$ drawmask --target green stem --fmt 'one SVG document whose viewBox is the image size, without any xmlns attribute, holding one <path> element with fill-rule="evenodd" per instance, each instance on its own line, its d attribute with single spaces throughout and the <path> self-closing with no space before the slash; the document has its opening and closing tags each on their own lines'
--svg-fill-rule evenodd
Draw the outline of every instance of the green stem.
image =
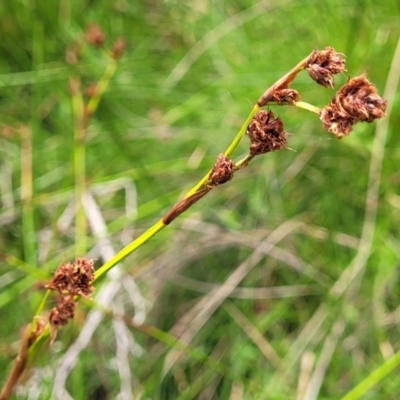
<svg viewBox="0 0 400 400">
<path fill-rule="evenodd" d="M 318 115 L 320 115 L 321 111 L 322 111 L 321 108 L 317 107 L 313 105 L 302 101 L 299 101 L 294 104 L 295 106 L 296 107 L 301 108 L 308 111 L 312 112 Z"/>
<path fill-rule="evenodd" d="M 81 203 L 81 195 L 85 189 L 84 172 L 84 136 L 87 118 L 95 112 L 102 96 L 116 70 L 117 64 L 113 59 L 105 71 L 103 76 L 96 86 L 95 91 L 85 108 L 80 94 L 73 93 L 74 116 L 82 116 L 82 124 L 76 124 L 75 131 L 75 157 L 76 185 L 75 200 Z M 252 119 L 262 106 L 266 105 L 270 99 L 273 92 L 278 88 L 287 86 L 305 66 L 308 58 L 306 58 L 268 89 L 264 93 L 253 107 L 238 133 L 232 141 L 225 152 L 225 156 L 230 157 L 234 153 L 246 131 Z M 103 275 L 154 236 L 166 226 L 162 218 L 136 239 L 120 251 L 112 258 L 102 265 L 94 274 L 94 280 L 98 280 Z M 39 351 L 39 342 L 43 342 L 50 334 L 49 324 L 46 324 L 40 336 L 30 345 L 29 352 L 29 356 L 32 357 Z M 183 199 L 189 198 L 198 192 L 202 190 L 209 177 L 210 171 L 187 192 Z M 248 155 L 236 164 L 236 168 L 241 168 L 252 159 L 252 155 Z M 45 300 L 45 297 L 39 307 L 38 311 L 42 311 Z M 160 332 L 151 331 L 155 338 Z"/>
<path fill-rule="evenodd" d="M 241 160 L 236 163 L 235 164 L 235 169 L 237 170 L 243 168 L 249 164 L 249 163 L 255 156 L 251 154 L 249 154 Z"/>
<path fill-rule="evenodd" d="M 141 235 L 136 239 L 121 250 L 115 256 L 109 260 L 104 264 L 96 271 L 94 275 L 96 280 L 101 276 L 109 271 L 113 267 L 146 242 L 162 229 L 166 226 L 161 219 Z"/>
<path fill-rule="evenodd" d="M 136 239 L 124 248 L 102 266 L 95 272 L 95 281 L 101 276 L 106 273 L 117 264 L 145 243 L 167 225 L 161 219 Z M 253 117 L 259 109 L 257 103 L 250 112 L 240 130 L 227 149 L 224 154 L 230 157 L 237 147 Z M 183 198 L 187 198 L 197 192 L 201 188 L 208 179 L 210 170 L 202 179 L 189 190 Z"/>
<path fill-rule="evenodd" d="M 400 350 L 376 369 L 353 389 L 343 397 L 342 396 L 341 400 L 357 400 L 363 395 L 371 388 L 382 380 L 395 368 L 400 364 Z"/>
<path fill-rule="evenodd" d="M 97 109 L 102 96 L 109 85 L 111 79 L 114 75 L 117 69 L 118 64 L 114 59 L 110 59 L 110 62 L 107 67 L 103 75 L 100 80 L 95 87 L 94 92 L 89 101 L 86 107 L 86 111 L 88 116 L 92 115 Z"/>
<path fill-rule="evenodd" d="M 74 125 L 74 179 L 75 223 L 75 238 L 76 242 L 75 249 L 75 253 L 77 256 L 86 253 L 87 243 L 86 245 L 87 231 L 87 222 L 82 200 L 83 195 L 86 189 L 85 168 L 85 108 L 84 103 L 80 89 L 80 82 L 77 80 L 71 80 L 72 96 L 72 105 L 75 122 Z"/>
<path fill-rule="evenodd" d="M 258 104 L 255 104 L 245 121 L 240 130 L 229 146 L 225 152 L 224 151 L 225 156 L 230 157 L 236 149 L 240 141 L 244 135 L 251 121 L 255 114 L 259 111 L 260 107 Z M 208 179 L 211 169 L 193 188 L 188 191 L 184 198 L 188 197 L 199 190 L 204 184 Z"/>
<path fill-rule="evenodd" d="M 27 127 L 23 127 L 20 129 L 21 143 L 21 194 L 22 216 L 22 220 L 24 255 L 25 261 L 29 264 L 36 265 L 36 245 L 33 208 L 33 183 L 32 160 L 32 131 Z"/>
</svg>

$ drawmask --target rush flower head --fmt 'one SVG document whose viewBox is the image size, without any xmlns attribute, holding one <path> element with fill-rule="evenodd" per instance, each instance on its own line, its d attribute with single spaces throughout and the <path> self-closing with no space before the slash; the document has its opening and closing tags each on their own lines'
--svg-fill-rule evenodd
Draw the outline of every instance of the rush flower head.
<svg viewBox="0 0 400 400">
<path fill-rule="evenodd" d="M 234 168 L 235 165 L 228 157 L 221 153 L 218 156 L 217 160 L 212 169 L 209 175 L 209 179 L 213 185 L 217 185 L 225 183 L 233 178 Z"/>
<path fill-rule="evenodd" d="M 73 274 L 73 278 L 70 287 L 70 293 L 86 297 L 90 295 L 90 293 L 95 289 L 92 285 L 94 278 L 93 271 L 94 273 L 93 260 L 88 260 L 84 258 L 76 258 L 74 265 Z"/>
<path fill-rule="evenodd" d="M 95 24 L 89 24 L 86 28 L 84 36 L 86 42 L 96 47 L 100 47 L 104 44 L 105 38 L 104 34 L 99 26 Z"/>
<path fill-rule="evenodd" d="M 278 103 L 279 105 L 288 104 L 292 105 L 296 102 L 300 100 L 300 96 L 298 92 L 298 91 L 285 87 L 287 88 L 281 88 L 274 91 L 271 97 L 270 101 Z"/>
<path fill-rule="evenodd" d="M 120 38 L 113 43 L 111 51 L 111 56 L 116 60 L 120 59 L 125 49 L 125 43 L 124 39 Z"/>
<path fill-rule="evenodd" d="M 50 310 L 49 321 L 51 325 L 55 326 L 66 325 L 69 319 L 73 319 L 75 311 L 76 304 L 72 296 L 60 296 L 57 306 Z"/>
<path fill-rule="evenodd" d="M 316 50 L 311 54 L 307 62 L 306 67 L 308 73 L 311 78 L 319 84 L 326 87 L 334 87 L 333 74 L 337 74 L 345 71 L 345 64 L 344 55 L 335 51 L 333 47 L 327 47 L 322 51 Z"/>
<path fill-rule="evenodd" d="M 330 104 L 323 108 L 320 117 L 325 129 L 333 133 L 339 138 L 346 136 L 351 132 L 354 124 L 362 121 L 370 123 L 379 118 L 385 117 L 385 112 L 388 102 L 380 97 L 375 86 L 367 79 L 365 75 L 362 75 L 349 80 L 337 93 L 335 97 L 331 100 Z"/>
<path fill-rule="evenodd" d="M 77 258 L 73 264 L 69 263 L 62 263 L 59 268 L 55 272 L 51 280 L 45 287 L 49 289 L 56 290 L 62 294 L 66 294 L 77 295 L 87 297 L 94 289 L 92 283 L 94 279 L 93 270 L 93 260 L 88 260 L 84 258 Z"/>
<path fill-rule="evenodd" d="M 257 155 L 274 151 L 279 150 L 286 147 L 286 139 L 282 120 L 279 118 L 275 118 L 272 111 L 259 110 L 253 118 L 248 127 L 246 133 L 249 137 L 251 141 L 250 150 L 251 155 Z"/>
<path fill-rule="evenodd" d="M 44 286 L 48 289 L 55 290 L 62 294 L 68 294 L 70 285 L 73 265 L 69 263 L 62 263 L 54 273 L 52 278 L 49 283 Z"/>
</svg>

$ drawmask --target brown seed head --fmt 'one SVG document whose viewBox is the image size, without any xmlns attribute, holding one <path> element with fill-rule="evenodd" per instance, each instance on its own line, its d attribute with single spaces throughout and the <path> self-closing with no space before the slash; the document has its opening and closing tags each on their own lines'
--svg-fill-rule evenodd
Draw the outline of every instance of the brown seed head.
<svg viewBox="0 0 400 400">
<path fill-rule="evenodd" d="M 314 64 L 307 68 L 307 71 L 310 77 L 316 82 L 321 85 L 325 87 L 329 87 L 333 88 L 334 86 L 333 76 L 331 72 L 327 69 L 323 68 L 316 64 Z"/>
<path fill-rule="evenodd" d="M 279 105 L 288 104 L 293 104 L 298 101 L 300 100 L 300 96 L 297 90 L 286 88 L 281 88 L 279 89 L 274 91 L 270 100 L 271 101 L 278 103 Z"/>
<path fill-rule="evenodd" d="M 65 53 L 65 57 L 66 61 L 69 65 L 73 65 L 77 64 L 79 57 L 79 49 L 77 43 L 72 43 L 72 44 L 68 46 Z"/>
<path fill-rule="evenodd" d="M 209 179 L 213 185 L 217 185 L 222 184 L 232 179 L 234 171 L 234 163 L 227 157 L 222 153 L 218 155 L 217 160 L 212 169 L 209 175 Z"/>
<path fill-rule="evenodd" d="M 275 118 L 272 111 L 259 110 L 253 118 L 249 125 L 246 133 L 250 138 L 251 142 L 250 149 L 250 155 L 256 155 L 275 151 L 286 147 L 286 139 L 282 120 L 279 118 Z"/>
<path fill-rule="evenodd" d="M 68 294 L 70 285 L 72 279 L 73 265 L 69 263 L 62 263 L 54 273 L 52 278 L 49 283 L 45 285 L 45 287 L 52 290 L 56 290 L 62 294 Z"/>
<path fill-rule="evenodd" d="M 94 278 L 93 271 L 94 273 L 93 260 L 88 260 L 84 258 L 76 258 L 73 271 L 72 280 L 69 289 L 71 294 L 87 297 L 95 289 L 92 285 Z"/>
<path fill-rule="evenodd" d="M 74 319 L 75 308 L 76 304 L 72 296 L 60 296 L 57 306 L 53 308 L 50 312 L 49 319 L 49 323 L 54 326 L 66 325 L 69 319 Z"/>
<path fill-rule="evenodd" d="M 333 47 L 326 47 L 323 51 L 315 50 L 310 56 L 307 63 L 306 68 L 311 78 L 319 84 L 326 87 L 334 87 L 333 74 L 337 74 L 345 71 L 345 64 L 344 55 L 335 51 Z"/>
<path fill-rule="evenodd" d="M 125 43 L 124 39 L 120 38 L 118 38 L 113 44 L 111 51 L 111 56 L 116 60 L 120 59 L 124 51 L 125 47 Z"/>
<path fill-rule="evenodd" d="M 2 125 L 0 128 L 0 137 L 4 137 L 2 138 L 8 139 L 12 137 L 15 130 L 14 128 L 8 125 Z"/>
<path fill-rule="evenodd" d="M 86 87 L 84 92 L 86 96 L 90 98 L 94 96 L 96 92 L 97 86 L 97 84 L 95 83 L 91 83 Z"/>
<path fill-rule="evenodd" d="M 89 24 L 86 28 L 84 36 L 86 42 L 96 47 L 100 47 L 104 44 L 105 37 L 100 27 L 96 24 Z"/>
<path fill-rule="evenodd" d="M 362 121 L 370 123 L 379 118 L 385 117 L 385 112 L 387 105 L 387 101 L 383 99 L 378 95 L 376 87 L 367 79 L 365 75 L 351 79 L 338 91 L 335 97 L 331 100 L 330 104 L 323 108 L 320 117 L 325 129 L 333 133 L 339 138 L 348 135 L 351 131 L 354 124 Z"/>
<path fill-rule="evenodd" d="M 82 258 L 76 258 L 75 263 L 74 264 L 68 263 L 62 263 L 53 275 L 52 279 L 45 287 L 49 289 L 56 290 L 62 294 L 78 295 L 86 297 L 94 290 L 92 283 L 94 279 L 93 270 L 93 260 L 89 260 Z"/>
</svg>

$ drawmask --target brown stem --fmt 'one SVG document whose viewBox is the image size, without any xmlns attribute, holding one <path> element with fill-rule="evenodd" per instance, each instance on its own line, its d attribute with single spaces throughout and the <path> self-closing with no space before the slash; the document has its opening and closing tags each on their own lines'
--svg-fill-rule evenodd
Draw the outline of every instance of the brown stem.
<svg viewBox="0 0 400 400">
<path fill-rule="evenodd" d="M 276 82 L 264 92 L 257 102 L 258 106 L 261 107 L 265 106 L 271 98 L 274 92 L 279 89 L 286 87 L 292 82 L 299 72 L 305 68 L 310 57 L 314 53 L 312 53 L 301 61 L 293 68 Z"/>
<path fill-rule="evenodd" d="M 166 226 L 176 218 L 190 207 L 210 191 L 211 191 L 212 187 L 206 187 L 201 189 L 188 197 L 181 200 L 174 205 L 163 218 L 163 222 Z"/>
<path fill-rule="evenodd" d="M 29 324 L 25 329 L 22 339 L 19 352 L 15 360 L 12 368 L 5 383 L 0 394 L 0 400 L 4 400 L 8 399 L 11 394 L 12 390 L 17 383 L 22 374 L 25 369 L 27 361 L 29 342 L 32 330 Z"/>
</svg>

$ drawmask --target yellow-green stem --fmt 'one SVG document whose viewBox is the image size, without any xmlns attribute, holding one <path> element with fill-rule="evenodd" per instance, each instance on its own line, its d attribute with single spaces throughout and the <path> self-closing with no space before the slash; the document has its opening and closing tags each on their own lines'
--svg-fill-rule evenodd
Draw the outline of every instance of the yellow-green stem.
<svg viewBox="0 0 400 400">
<path fill-rule="evenodd" d="M 260 107 L 265 105 L 269 101 L 271 94 L 277 88 L 283 87 L 293 80 L 298 73 L 305 67 L 308 57 L 302 61 L 266 91 L 260 98 L 257 104 L 255 104 L 238 133 L 224 153 L 227 157 L 231 157 L 245 133 L 247 128 L 255 114 L 259 111 Z M 135 240 L 124 248 L 95 272 L 94 278 L 96 280 L 154 236 L 162 229 L 166 226 L 162 218 Z M 74 109 L 74 115 L 80 115 L 87 119 L 97 108 L 102 95 L 106 89 L 111 78 L 115 74 L 117 63 L 113 59 L 108 66 L 103 76 L 97 85 L 94 94 L 81 115 L 82 102 L 80 94 L 73 99 Z M 29 349 L 29 356 L 33 357 L 38 350 L 40 342 L 44 341 L 50 334 L 49 324 L 47 323 L 41 334 L 31 345 Z M 184 198 L 188 198 L 201 189 L 207 181 L 210 173 L 210 170 L 206 175 L 187 192 Z M 84 173 L 84 150 L 83 143 L 78 143 L 78 153 L 76 157 L 76 164 Z M 79 130 L 77 124 L 75 134 L 75 138 L 84 138 L 84 128 L 85 119 L 82 119 L 83 123 Z M 238 168 L 242 167 L 252 159 L 252 155 L 248 155 L 236 164 Z M 45 302 L 47 294 L 39 307 L 39 312 L 41 311 Z M 84 180 L 83 180 L 79 189 L 81 194 L 84 189 Z M 79 178 L 84 177 L 82 173 Z M 76 197 L 78 192 L 77 188 Z"/>
<path fill-rule="evenodd" d="M 227 157 L 231 157 L 231 156 L 236 149 L 240 141 L 246 132 L 247 128 L 255 114 L 259 111 L 260 107 L 256 104 L 255 104 L 245 121 L 240 130 L 227 149 L 224 153 Z M 208 179 L 211 169 L 193 188 L 189 190 L 185 196 L 185 198 L 188 197 L 199 190 L 204 184 Z"/>
<path fill-rule="evenodd" d="M 107 272 L 113 267 L 146 242 L 163 228 L 166 227 L 162 220 L 160 220 L 136 239 L 125 247 L 120 251 L 111 259 L 101 266 L 95 273 L 95 280 Z"/>
<path fill-rule="evenodd" d="M 91 97 L 87 105 L 86 110 L 88 116 L 92 115 L 97 109 L 102 96 L 107 88 L 111 79 L 115 73 L 117 68 L 117 63 L 114 59 L 110 59 L 110 62 L 107 67 L 103 75 L 98 83 L 96 84 L 93 95 Z"/>
<path fill-rule="evenodd" d="M 77 80 L 73 82 L 71 80 L 71 88 L 73 85 L 72 96 L 72 104 L 74 119 L 74 189 L 75 215 L 75 254 L 78 256 L 86 253 L 87 223 L 86 217 L 82 201 L 86 189 L 85 168 L 85 108 L 83 98 L 80 89 L 80 84 Z"/>
<path fill-rule="evenodd" d="M 27 263 L 32 265 L 36 265 L 36 244 L 34 224 L 33 205 L 33 183 L 32 160 L 32 131 L 27 127 L 20 128 L 21 144 L 21 193 L 22 215 L 22 221 L 24 253 L 24 257 Z"/>
<path fill-rule="evenodd" d="M 318 115 L 320 115 L 321 111 L 322 111 L 321 108 L 317 107 L 313 105 L 302 101 L 299 101 L 294 104 L 296 108 L 301 108 L 308 111 L 312 112 Z"/>
<path fill-rule="evenodd" d="M 166 226 L 161 218 L 156 224 L 151 227 L 140 236 L 124 248 L 95 272 L 95 279 L 97 279 L 104 274 L 146 242 Z M 237 147 L 253 117 L 259 109 L 257 103 L 252 109 L 240 130 L 227 149 L 224 154 L 230 157 Z M 199 190 L 207 180 L 210 172 L 210 170 L 196 185 L 187 192 L 184 198 L 187 198 Z"/>
<path fill-rule="evenodd" d="M 388 359 L 376 369 L 368 376 L 354 388 L 343 397 L 342 396 L 341 400 L 358 400 L 362 396 L 370 389 L 389 375 L 393 370 L 400 365 L 400 350 L 392 356 L 392 357 Z"/>
<path fill-rule="evenodd" d="M 255 156 L 251 154 L 249 154 L 241 160 L 235 163 L 235 167 L 236 169 L 240 169 L 248 165 L 248 164 Z"/>
</svg>

